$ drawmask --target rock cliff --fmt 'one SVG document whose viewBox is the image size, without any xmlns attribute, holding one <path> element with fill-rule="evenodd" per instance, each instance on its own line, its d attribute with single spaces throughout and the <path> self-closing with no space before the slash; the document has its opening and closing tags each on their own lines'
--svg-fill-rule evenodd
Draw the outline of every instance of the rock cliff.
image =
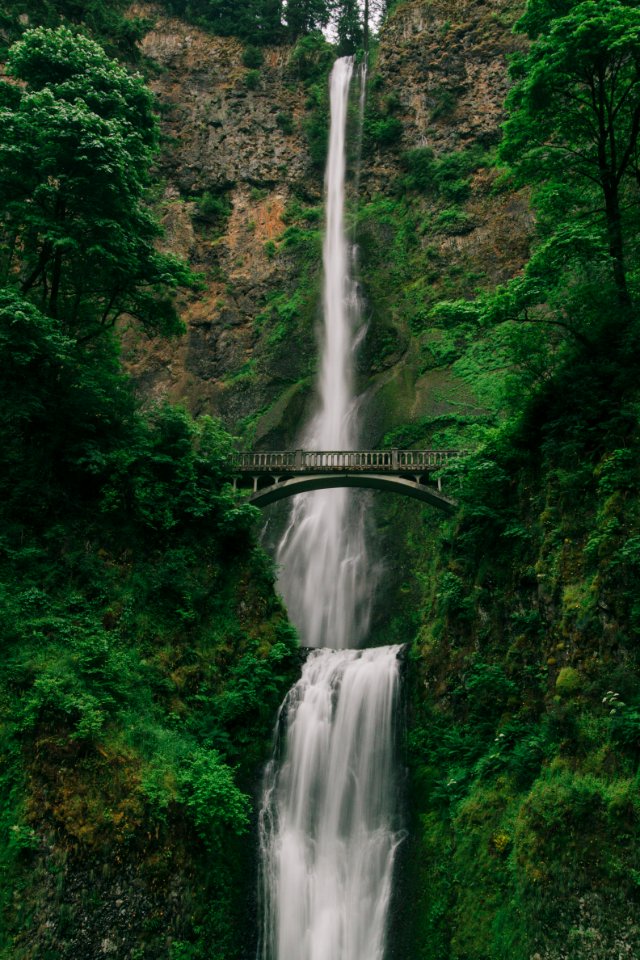
<svg viewBox="0 0 640 960">
<path fill-rule="evenodd" d="M 290 48 L 267 48 L 259 71 L 242 66 L 243 46 L 238 40 L 211 35 L 145 6 L 135 11 L 153 17 L 154 25 L 143 41 L 142 51 L 154 70 L 152 84 L 161 109 L 164 150 L 158 166 L 157 193 L 169 249 L 188 260 L 201 279 L 201 288 L 183 298 L 181 309 L 187 335 L 171 344 L 147 342 L 130 329 L 126 338 L 126 360 L 141 389 L 152 398 L 164 396 L 183 401 L 193 411 L 219 414 L 236 427 L 241 419 L 269 405 L 282 391 L 282 386 L 297 382 L 309 361 L 310 344 L 299 343 L 297 353 L 282 365 L 261 342 L 261 330 L 256 322 L 271 294 L 295 286 L 295 260 L 284 251 L 276 253 L 276 244 L 286 228 L 286 212 L 295 197 L 303 196 L 317 203 L 321 195 L 321 177 L 310 162 L 302 125 L 305 115 L 305 89 L 290 66 Z"/>
<path fill-rule="evenodd" d="M 165 395 L 183 401 L 191 410 L 219 415 L 248 441 L 266 445 L 292 442 L 309 397 L 308 387 L 315 362 L 322 180 L 318 163 L 311 162 L 307 130 L 320 108 L 296 70 L 291 48 L 267 48 L 259 72 L 243 66 L 243 47 L 236 39 L 215 37 L 143 6 L 137 12 L 155 15 L 154 25 L 143 41 L 143 52 L 155 69 L 152 84 L 159 100 L 165 145 L 158 171 L 158 193 L 170 249 L 187 258 L 202 278 L 202 288 L 183 298 L 186 337 L 168 345 L 143 341 L 132 329 L 126 337 L 126 359 L 141 389 L 154 399 Z M 460 386 L 425 360 L 429 339 L 428 323 L 414 321 L 454 288 L 463 293 L 504 280 L 519 270 L 527 255 L 530 220 L 526 199 L 509 191 L 495 192 L 496 171 L 489 166 L 490 149 L 498 142 L 507 82 L 506 59 L 518 42 L 509 31 L 520 3 L 412 0 L 399 6 L 385 26 L 371 67 L 363 152 L 358 179 L 358 232 L 370 332 L 360 358 L 361 388 L 370 391 L 367 439 L 373 442 L 396 424 L 446 409 L 460 398 Z M 432 150 L 436 158 L 478 152 L 464 199 L 452 214 L 444 197 L 407 187 L 406 155 L 415 150 Z M 390 117 L 396 125 L 394 138 L 376 136 Z"/>
</svg>

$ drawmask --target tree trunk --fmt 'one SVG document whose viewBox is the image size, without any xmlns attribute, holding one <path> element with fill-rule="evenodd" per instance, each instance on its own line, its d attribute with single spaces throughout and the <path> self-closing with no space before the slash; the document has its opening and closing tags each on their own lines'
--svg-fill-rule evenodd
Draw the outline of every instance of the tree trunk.
<svg viewBox="0 0 640 960">
<path fill-rule="evenodd" d="M 57 249 L 54 256 L 50 297 L 49 302 L 49 311 L 52 317 L 58 318 L 58 297 L 60 284 L 62 265 L 62 253 L 60 249 Z"/>
<path fill-rule="evenodd" d="M 26 294 L 34 285 L 44 271 L 49 261 L 51 254 L 51 246 L 49 242 L 45 242 L 41 249 L 37 264 L 33 271 L 25 279 L 22 283 L 21 287 L 22 293 Z"/>
<path fill-rule="evenodd" d="M 604 197 L 609 250 L 612 262 L 613 275 L 620 305 L 626 308 L 631 306 L 631 300 L 628 289 L 627 282 L 623 234 L 622 229 L 619 196 L 617 185 L 609 175 L 604 175 L 602 183 Z"/>
</svg>

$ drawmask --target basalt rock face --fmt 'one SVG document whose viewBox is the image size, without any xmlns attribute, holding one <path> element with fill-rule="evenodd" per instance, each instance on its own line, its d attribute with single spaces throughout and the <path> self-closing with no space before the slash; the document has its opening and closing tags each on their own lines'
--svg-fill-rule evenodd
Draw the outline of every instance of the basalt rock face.
<svg viewBox="0 0 640 960">
<path fill-rule="evenodd" d="M 511 32 L 511 27 L 523 4 L 497 0 L 410 0 L 392 15 L 383 30 L 377 72 L 396 93 L 403 124 L 403 146 L 432 146 L 438 152 L 452 151 L 476 143 L 491 147 L 499 141 L 499 125 L 504 118 L 504 101 L 508 90 L 507 57 L 522 44 Z"/>
<path fill-rule="evenodd" d="M 236 39 L 216 37 L 142 6 L 138 12 L 155 14 L 154 26 L 143 41 L 143 54 L 158 68 L 152 85 L 159 99 L 165 144 L 158 170 L 167 247 L 187 259 L 202 277 L 202 287 L 185 297 L 181 306 L 187 334 L 175 343 L 149 343 L 130 330 L 126 340 L 126 360 L 143 393 L 155 399 L 165 395 L 186 403 L 194 412 L 218 415 L 250 442 L 269 447 L 292 443 L 308 407 L 316 354 L 315 331 L 319 307 L 321 168 L 312 162 L 305 129 L 311 117 L 307 91 L 292 62 L 291 47 L 265 49 L 263 66 L 253 72 L 243 65 L 243 47 Z M 526 259 L 531 221 L 526 197 L 505 191 L 495 196 L 496 171 L 483 162 L 471 173 L 470 190 L 452 221 L 441 196 L 406 191 L 406 151 L 427 147 L 438 157 L 472 149 L 488 151 L 499 141 L 507 85 L 507 55 L 518 45 L 510 27 L 521 4 L 505 1 L 411 0 L 393 12 L 383 30 L 377 55 L 370 71 L 367 114 L 358 180 L 360 254 L 369 330 L 359 357 L 360 387 L 369 395 L 365 440 L 372 443 L 397 423 L 448 409 L 461 393 L 446 374 L 423 363 L 428 331 L 411 323 L 419 296 L 424 313 L 439 299 L 462 295 L 513 277 Z M 300 228 L 316 233 L 315 247 L 301 255 L 287 234 Z M 395 122 L 395 139 L 375 137 L 375 123 Z M 399 236 L 407 246 L 409 264 L 394 265 Z M 379 207 L 384 198 L 405 204 L 390 217 Z M 405 292 L 417 281 L 419 289 L 409 304 Z M 304 221 L 305 211 L 315 210 L 315 222 Z"/>
<path fill-rule="evenodd" d="M 434 362 L 432 346 L 438 335 L 431 329 L 430 312 L 439 301 L 474 296 L 517 275 L 527 260 L 533 221 L 527 194 L 497 187 L 496 148 L 500 140 L 508 86 L 508 57 L 524 43 L 511 29 L 523 7 L 521 0 L 412 0 L 398 7 L 383 28 L 378 55 L 372 73 L 365 126 L 366 160 L 361 179 L 361 240 L 364 253 L 363 283 L 370 308 L 370 340 L 383 342 L 369 371 L 368 434 L 372 440 L 404 421 L 439 415 L 463 404 L 473 412 L 474 401 L 442 362 Z M 417 184 L 412 178 L 411 157 L 431 154 L 433 170 Z M 451 167 L 450 180 L 438 179 L 447 164 Z"/>
<path fill-rule="evenodd" d="M 187 260 L 200 278 L 200 287 L 182 299 L 181 314 L 186 325 L 186 335 L 173 343 L 149 343 L 132 330 L 125 335 L 125 359 L 142 392 L 154 399 L 164 396 L 185 402 L 194 412 L 218 414 L 235 427 L 244 418 L 269 405 L 305 375 L 314 349 L 311 329 L 297 337 L 296 351 L 283 357 L 263 342 L 269 335 L 260 328 L 260 317 L 271 294 L 291 290 L 296 283 L 294 258 L 282 251 L 276 256 L 276 243 L 284 232 L 287 207 L 297 195 L 316 202 L 321 198 L 322 177 L 310 162 L 302 125 L 305 118 L 305 91 L 290 64 L 290 47 L 266 49 L 259 69 L 250 70 L 243 65 L 243 46 L 237 39 L 216 37 L 145 6 L 135 11 L 152 16 L 155 25 L 143 40 L 142 53 L 156 70 L 151 84 L 159 100 L 164 147 L 158 166 L 159 202 L 168 249 Z"/>
</svg>

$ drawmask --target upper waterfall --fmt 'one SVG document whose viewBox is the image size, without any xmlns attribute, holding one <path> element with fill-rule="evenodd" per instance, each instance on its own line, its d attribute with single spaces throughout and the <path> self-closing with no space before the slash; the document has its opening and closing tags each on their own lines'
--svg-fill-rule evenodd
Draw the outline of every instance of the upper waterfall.
<svg viewBox="0 0 640 960">
<path fill-rule="evenodd" d="M 277 558 L 280 569 L 280 587 L 290 615 L 305 645 L 341 648 L 360 645 L 368 633 L 376 569 L 367 559 L 364 501 L 343 489 L 318 491 L 295 498 L 290 521 L 278 549 Z M 354 73 L 353 57 L 337 59 L 330 77 L 331 126 L 325 179 L 326 217 L 323 257 L 324 274 L 323 309 L 317 412 L 305 430 L 301 442 L 306 449 L 355 449 L 358 443 L 357 403 L 353 383 L 354 356 L 362 323 L 358 290 L 352 271 L 354 252 L 345 228 L 345 189 L 347 166 L 347 134 L 351 84 Z"/>
<path fill-rule="evenodd" d="M 352 58 L 343 58 L 336 62 L 331 78 L 330 93 L 331 121 L 327 165 L 325 179 L 326 209 L 326 221 L 323 251 L 324 284 L 323 295 L 324 319 L 319 390 L 321 405 L 308 433 L 312 446 L 318 449 L 352 449 L 356 440 L 353 413 L 352 359 L 355 321 L 359 320 L 357 289 L 351 274 L 351 247 L 346 236 L 344 223 L 346 159 L 346 140 L 349 93 L 353 69 Z"/>
</svg>

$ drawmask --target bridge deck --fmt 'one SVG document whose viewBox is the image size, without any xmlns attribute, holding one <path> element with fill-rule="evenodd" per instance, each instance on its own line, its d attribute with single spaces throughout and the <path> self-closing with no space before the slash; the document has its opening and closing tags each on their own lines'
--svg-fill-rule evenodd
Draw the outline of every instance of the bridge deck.
<svg viewBox="0 0 640 960">
<path fill-rule="evenodd" d="M 441 477 L 437 476 L 437 488 L 429 482 L 431 473 L 439 471 L 460 456 L 461 451 L 447 450 L 417 450 L 307 451 L 301 449 L 293 451 L 241 452 L 232 457 L 231 466 L 235 474 L 234 485 L 249 483 L 252 489 L 249 501 L 261 507 L 293 495 L 314 490 L 341 487 L 360 487 L 382 490 L 416 498 L 447 511 L 454 509 L 455 501 L 443 494 Z"/>
<path fill-rule="evenodd" d="M 241 452 L 232 457 L 232 466 L 237 473 L 250 475 L 283 474 L 297 475 L 307 473 L 318 474 L 328 472 L 353 473 L 359 472 L 381 474 L 421 474 L 444 467 L 460 455 L 461 451 L 449 450 L 401 450 L 397 449 L 354 451 L 308 451 L 300 449 L 293 451 Z"/>
</svg>

